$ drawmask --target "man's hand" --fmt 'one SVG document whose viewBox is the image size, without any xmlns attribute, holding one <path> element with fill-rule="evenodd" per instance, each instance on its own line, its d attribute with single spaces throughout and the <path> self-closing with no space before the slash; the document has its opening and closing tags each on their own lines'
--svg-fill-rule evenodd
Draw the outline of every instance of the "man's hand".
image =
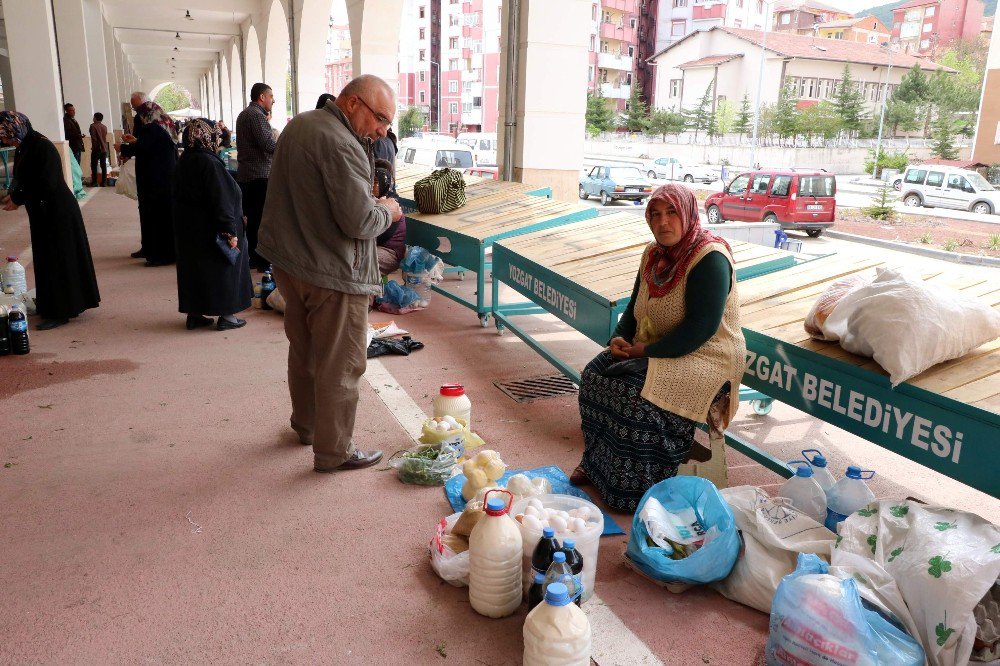
<svg viewBox="0 0 1000 666">
<path fill-rule="evenodd" d="M 629 349 L 631 348 L 631 344 L 621 337 L 615 337 L 610 342 L 609 348 L 612 355 L 615 359 L 622 360 L 629 358 Z"/>
<path fill-rule="evenodd" d="M 2 203 L 3 204 L 2 209 L 5 211 L 16 211 L 19 207 L 19 205 L 15 204 L 9 197 L 5 197 Z"/>
<path fill-rule="evenodd" d="M 401 208 L 396 200 L 390 197 L 382 197 L 377 200 L 378 203 L 384 206 L 388 209 L 393 221 L 398 221 L 402 219 L 403 215 Z"/>
<path fill-rule="evenodd" d="M 134 135 L 126 133 L 127 134 L 122 135 L 121 140 L 125 143 L 132 143 L 136 142 L 136 138 Z"/>
</svg>

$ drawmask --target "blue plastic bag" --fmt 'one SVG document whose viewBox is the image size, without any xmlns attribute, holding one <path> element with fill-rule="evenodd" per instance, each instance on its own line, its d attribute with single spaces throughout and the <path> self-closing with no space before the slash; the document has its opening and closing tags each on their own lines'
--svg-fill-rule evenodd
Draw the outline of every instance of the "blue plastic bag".
<svg viewBox="0 0 1000 666">
<path fill-rule="evenodd" d="M 436 265 L 442 261 L 439 257 L 433 254 L 424 248 L 419 246 L 408 246 L 405 256 L 400 265 L 402 271 L 408 273 L 423 273 L 432 271 Z"/>
<path fill-rule="evenodd" d="M 419 303 L 421 296 L 411 288 L 404 286 L 393 280 L 389 280 L 384 286 L 384 292 L 382 297 L 376 299 L 376 303 L 380 304 L 384 303 L 399 309 L 414 307 L 414 304 Z"/>
<path fill-rule="evenodd" d="M 736 562 L 740 549 L 740 540 L 732 511 L 712 482 L 698 477 L 690 476 L 676 476 L 660 482 L 650 488 L 640 501 L 634 518 L 626 555 L 641 572 L 654 580 L 673 583 L 700 584 L 721 580 L 729 575 Z M 640 515 L 642 508 L 650 497 L 656 498 L 667 511 L 692 507 L 699 521 L 711 536 L 699 549 L 683 559 L 670 559 L 667 549 L 647 544 L 648 531 Z"/>
<path fill-rule="evenodd" d="M 867 608 L 862 602 L 853 579 L 841 579 L 828 574 L 828 565 L 815 554 L 799 554 L 795 571 L 782 579 L 773 602 L 770 620 L 770 633 L 766 649 L 766 665 L 805 664 L 824 666 L 923 666 L 925 658 L 921 646 L 910 636 L 875 610 Z"/>
</svg>

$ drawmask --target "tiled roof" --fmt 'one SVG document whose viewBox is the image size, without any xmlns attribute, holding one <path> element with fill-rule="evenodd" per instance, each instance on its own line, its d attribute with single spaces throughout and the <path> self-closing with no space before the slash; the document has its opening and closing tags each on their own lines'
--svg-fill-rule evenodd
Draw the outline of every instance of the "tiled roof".
<svg viewBox="0 0 1000 666">
<path fill-rule="evenodd" d="M 679 69 L 715 66 L 725 63 L 738 58 L 742 58 L 744 54 L 727 54 L 723 55 L 714 55 L 683 63 L 677 66 Z"/>
<path fill-rule="evenodd" d="M 797 9 L 802 10 L 818 10 L 821 12 L 830 12 L 838 14 L 844 14 L 851 15 L 851 12 L 820 2 L 811 0 L 807 0 L 803 2 L 789 2 L 780 4 L 776 6 L 774 11 L 784 11 Z"/>
<path fill-rule="evenodd" d="M 910 1 L 892 8 L 893 13 L 902 10 L 919 7 L 939 4 L 939 0 L 910 0 Z"/>
<path fill-rule="evenodd" d="M 834 21 L 816 24 L 814 27 L 818 29 L 833 28 L 846 28 L 851 27 L 859 22 L 864 20 L 867 17 L 862 17 L 860 18 L 855 18 L 844 20 Z"/>
<path fill-rule="evenodd" d="M 767 32 L 766 49 L 778 54 L 795 58 L 888 66 L 890 58 L 888 52 L 875 44 L 803 36 L 782 32 Z M 903 53 L 893 52 L 891 58 L 892 67 L 910 68 L 917 63 L 922 70 L 933 71 L 939 69 L 952 70 L 926 59 Z M 762 43 L 763 32 L 737 28 L 717 27 L 712 30 L 720 30 L 758 46 Z"/>
</svg>

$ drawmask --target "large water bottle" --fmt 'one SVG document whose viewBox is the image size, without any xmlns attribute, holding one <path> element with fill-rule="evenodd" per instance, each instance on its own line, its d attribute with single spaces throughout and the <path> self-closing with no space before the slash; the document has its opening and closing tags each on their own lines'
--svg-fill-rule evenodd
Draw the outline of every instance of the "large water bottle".
<svg viewBox="0 0 1000 666">
<path fill-rule="evenodd" d="M 523 661 L 524 666 L 551 666 L 555 664 L 570 666 L 588 666 L 591 662 L 591 629 L 586 615 L 581 609 L 571 603 L 569 591 L 564 584 L 554 583 L 547 586 L 544 601 L 528 613 L 523 629 L 524 644 Z"/>
<path fill-rule="evenodd" d="M 837 482 L 828 494 L 828 510 L 825 524 L 827 528 L 836 532 L 838 524 L 852 514 L 875 500 L 874 494 L 868 487 L 865 481 L 871 479 L 874 475 L 874 471 L 865 471 L 856 466 L 849 466 L 844 477 Z"/>
<path fill-rule="evenodd" d="M 522 571 L 523 544 L 520 529 L 510 516 L 507 503 L 499 497 L 488 497 L 495 492 L 490 490 L 486 496 L 485 517 L 480 520 L 473 529 L 469 541 L 469 594 L 470 604 L 475 611 L 487 617 L 498 618 L 510 615 L 520 607 L 523 598 Z M 499 491 L 509 495 L 509 491 Z"/>
<path fill-rule="evenodd" d="M 9 312 L 7 306 L 0 304 L 0 356 L 4 355 L 8 355 L 11 353 L 10 342 L 9 319 Z"/>
<path fill-rule="evenodd" d="M 554 553 L 552 558 L 552 562 L 546 572 L 544 582 L 545 588 L 554 583 L 561 583 L 565 585 L 569 592 L 571 599 L 579 606 L 582 593 L 581 587 L 577 582 L 578 579 L 574 577 L 571 565 L 567 562 L 566 553 L 561 550 Z"/>
<path fill-rule="evenodd" d="M 789 464 L 800 462 L 804 463 L 795 469 L 795 475 L 788 479 L 781 487 L 778 494 L 790 500 L 794 508 L 821 524 L 825 521 L 827 514 L 827 501 L 826 494 L 814 476 L 813 469 L 804 461 L 793 461 Z"/>
<path fill-rule="evenodd" d="M 26 275 L 24 267 L 18 261 L 18 257 L 14 256 L 7 256 L 7 262 L 2 271 L 2 279 L 3 286 L 10 285 L 13 289 L 14 296 L 19 299 L 27 290 Z"/>
<path fill-rule="evenodd" d="M 809 463 L 813 470 L 814 478 L 827 494 L 836 482 L 828 467 L 828 461 L 818 449 L 808 449 L 801 452 L 806 461 Z M 811 459 L 808 454 L 816 454 Z"/>
<path fill-rule="evenodd" d="M 16 305 L 12 306 L 8 315 L 8 325 L 9 329 L 11 353 L 18 355 L 28 354 L 30 350 L 28 331 L 28 324 L 26 314 Z"/>
</svg>

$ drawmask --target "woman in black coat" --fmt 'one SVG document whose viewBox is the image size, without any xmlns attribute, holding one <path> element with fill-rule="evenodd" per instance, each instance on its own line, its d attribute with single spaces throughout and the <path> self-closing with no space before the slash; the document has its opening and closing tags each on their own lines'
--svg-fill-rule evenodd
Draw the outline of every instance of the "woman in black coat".
<svg viewBox="0 0 1000 666">
<path fill-rule="evenodd" d="M 88 240 L 79 204 L 66 183 L 59 153 L 49 139 L 31 128 L 30 122 L 25 114 L 3 110 L 0 114 L 0 145 L 16 146 L 12 185 L 8 196 L 3 202 L 5 210 L 15 210 L 23 204 L 28 214 L 33 255 L 37 311 L 43 320 L 36 328 L 47 330 L 64 324 L 87 309 L 99 307 L 100 298 Z"/>
<path fill-rule="evenodd" d="M 251 306 L 252 289 L 242 209 L 242 197 L 240 189 L 217 154 L 221 141 L 221 133 L 212 121 L 200 118 L 190 122 L 184 133 L 184 150 L 173 176 L 173 219 L 176 238 L 179 311 L 187 314 L 188 330 L 210 325 L 213 321 L 204 315 L 218 315 L 217 330 L 241 328 L 247 321 L 233 316 Z M 233 264 L 227 256 L 225 247 L 240 250 Z"/>
<path fill-rule="evenodd" d="M 152 102 L 146 102 L 137 109 L 137 119 L 142 122 L 136 124 L 135 135 L 124 135 L 121 150 L 122 155 L 136 159 L 136 183 L 141 233 L 141 256 L 146 259 L 145 265 L 151 267 L 172 264 L 175 259 L 174 235 L 172 226 L 171 201 L 171 181 L 177 161 L 177 150 L 174 140 L 174 124 L 160 106 Z"/>
</svg>

